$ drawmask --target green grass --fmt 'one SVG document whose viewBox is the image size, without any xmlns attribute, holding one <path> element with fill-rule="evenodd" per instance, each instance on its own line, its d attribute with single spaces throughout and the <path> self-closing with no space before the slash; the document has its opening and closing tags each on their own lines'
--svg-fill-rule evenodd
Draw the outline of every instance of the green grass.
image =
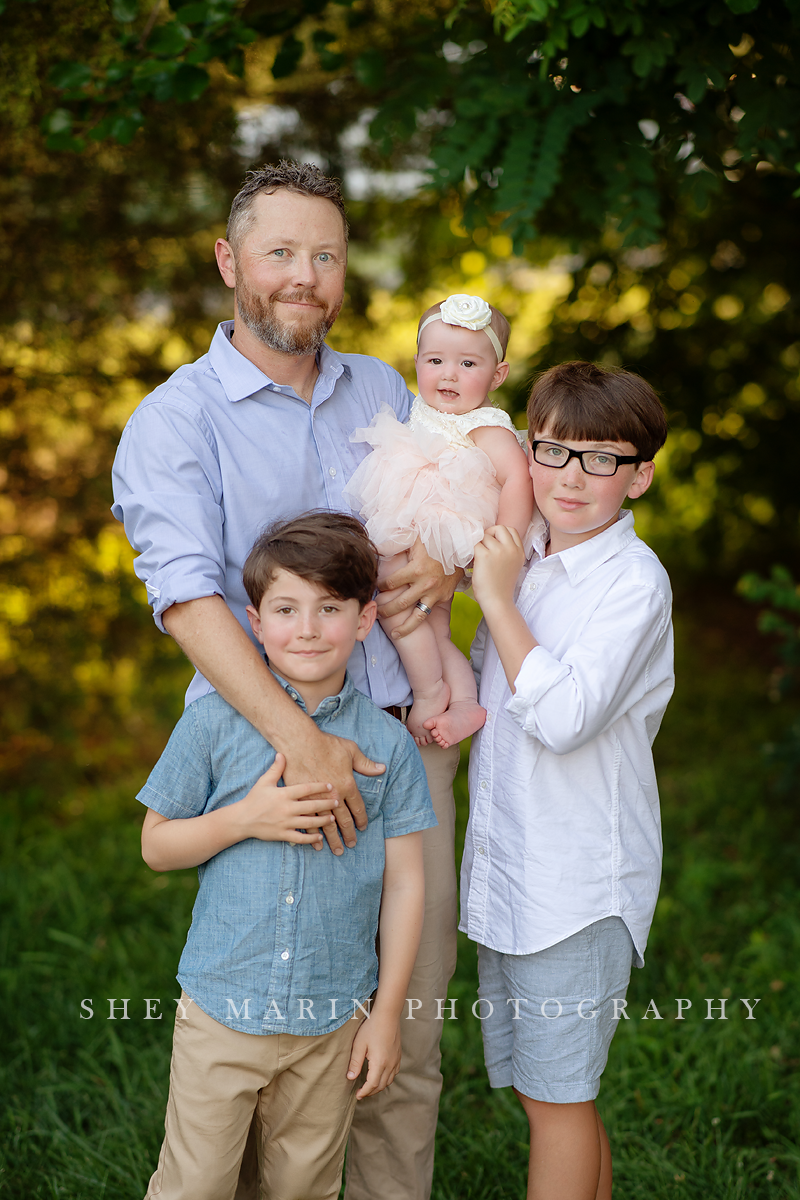
<svg viewBox="0 0 800 1200">
<path fill-rule="evenodd" d="M 755 652 L 736 653 L 695 624 L 681 628 L 678 688 L 657 745 L 665 831 L 665 871 L 645 969 L 634 973 L 628 1000 L 632 1020 L 620 1024 L 598 1102 L 615 1151 L 615 1193 L 622 1198 L 800 1198 L 798 988 L 800 981 L 800 866 L 792 800 L 771 791 L 759 750 L 792 716 L 764 700 L 766 670 Z M 0 1197 L 126 1200 L 141 1197 L 155 1164 L 163 1130 L 176 968 L 196 889 L 194 871 L 156 877 L 140 862 L 138 806 L 131 798 L 139 779 L 64 802 L 61 822 L 18 813 L 5 821 L 0 881 L 0 990 L 2 1010 Z M 510 1092 L 489 1090 L 483 1068 L 479 1022 L 469 1015 L 476 984 L 474 947 L 463 938 L 452 992 L 461 1018 L 444 1024 L 445 1090 L 441 1104 L 434 1200 L 518 1200 L 525 1195 L 528 1126 Z M 705 997 L 729 997 L 728 1021 L 705 1021 Z M 129 997 L 129 1021 L 108 1020 L 108 997 Z M 145 997 L 161 997 L 163 1020 L 144 1021 Z M 458 780 L 460 838 L 467 818 L 464 772 Z M 675 1021 L 677 996 L 694 1001 L 683 1022 Z M 761 998 L 750 1022 L 738 997 Z M 94 1019 L 81 1020 L 81 999 L 93 998 Z M 641 1019 L 651 997 L 664 1019 Z"/>
</svg>

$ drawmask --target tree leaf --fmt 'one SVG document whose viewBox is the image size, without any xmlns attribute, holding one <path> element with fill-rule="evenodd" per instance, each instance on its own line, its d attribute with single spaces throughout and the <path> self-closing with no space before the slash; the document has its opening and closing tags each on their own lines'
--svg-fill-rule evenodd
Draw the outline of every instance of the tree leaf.
<svg viewBox="0 0 800 1200">
<path fill-rule="evenodd" d="M 89 83 L 93 77 L 92 69 L 84 64 L 76 62 L 63 62 L 52 67 L 48 76 L 48 81 L 51 85 L 59 90 L 75 89 L 83 87 Z"/>
<path fill-rule="evenodd" d="M 164 57 L 172 58 L 181 53 L 186 47 L 191 35 L 188 30 L 177 22 L 172 22 L 159 26 L 154 30 L 147 43 L 147 48 L 150 53 Z"/>
<path fill-rule="evenodd" d="M 204 3 L 192 3 L 184 5 L 176 10 L 176 17 L 177 21 L 187 26 L 195 24 L 205 23 L 209 18 L 211 5 L 206 2 Z"/>
<path fill-rule="evenodd" d="M 303 43 L 291 34 L 284 39 L 272 65 L 272 74 L 275 79 L 284 78 L 292 74 L 300 63 L 304 49 Z"/>
<path fill-rule="evenodd" d="M 180 102 L 192 101 L 198 99 L 208 87 L 210 82 L 208 73 L 200 67 L 184 63 L 179 66 L 173 78 L 173 92 L 176 100 Z"/>
<path fill-rule="evenodd" d="M 52 134 L 67 132 L 72 129 L 73 121 L 73 116 L 68 110 L 57 108 L 45 116 L 42 120 L 40 126 L 42 132 Z"/>
<path fill-rule="evenodd" d="M 758 8 L 760 0 L 725 0 L 726 5 L 732 13 L 739 14 L 751 12 Z"/>
<path fill-rule="evenodd" d="M 132 112 L 128 114 L 115 117 L 110 127 L 110 135 L 123 145 L 129 145 L 136 133 L 143 123 L 142 113 Z"/>
<path fill-rule="evenodd" d="M 138 14 L 138 0 L 112 0 L 111 8 L 112 14 L 115 20 L 121 23 L 130 23 L 134 21 Z"/>
<path fill-rule="evenodd" d="M 379 88 L 384 82 L 386 75 L 386 65 L 383 55 L 377 50 L 370 50 L 356 57 L 353 63 L 354 72 L 357 80 L 364 86 L 373 89 Z"/>
</svg>

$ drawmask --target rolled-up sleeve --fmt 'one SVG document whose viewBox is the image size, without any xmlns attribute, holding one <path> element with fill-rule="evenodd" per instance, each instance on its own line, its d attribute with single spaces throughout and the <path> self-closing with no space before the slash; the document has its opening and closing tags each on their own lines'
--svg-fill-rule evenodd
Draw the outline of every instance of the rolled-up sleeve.
<svg viewBox="0 0 800 1200">
<path fill-rule="evenodd" d="M 581 632 L 580 640 L 556 656 L 539 644 L 526 656 L 515 682 L 515 692 L 505 706 L 515 723 L 555 754 L 568 754 L 590 742 L 632 708 L 654 686 L 648 668 L 669 630 L 670 611 L 669 598 L 654 587 L 628 584 L 618 589 L 618 595 L 606 595 Z"/>
<path fill-rule="evenodd" d="M 134 565 L 137 576 L 144 582 L 157 626 L 163 631 L 162 614 L 174 604 L 217 594 L 225 598 L 225 576 L 223 534 L 222 484 L 212 431 L 203 423 L 202 416 L 164 398 L 159 403 L 147 404 L 136 411 L 123 432 L 113 468 L 114 516 L 123 523 L 127 537 L 137 553 Z"/>
</svg>

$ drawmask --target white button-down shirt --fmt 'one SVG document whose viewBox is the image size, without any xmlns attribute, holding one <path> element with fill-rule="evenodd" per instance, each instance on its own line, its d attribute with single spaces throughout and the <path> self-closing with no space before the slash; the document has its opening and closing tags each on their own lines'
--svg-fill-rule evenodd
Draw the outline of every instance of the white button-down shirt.
<svg viewBox="0 0 800 1200">
<path fill-rule="evenodd" d="M 482 621 L 471 653 L 488 722 L 473 739 L 470 761 L 470 814 L 461 876 L 461 928 L 473 940 L 501 952 L 524 955 L 548 948 L 605 916 L 618 915 L 627 923 L 641 965 L 659 888 L 662 850 L 658 796 L 651 749 L 674 684 L 669 578 L 654 553 L 635 535 L 632 512 L 623 509 L 615 526 L 577 546 L 544 558 L 546 525 L 534 537 L 534 556 L 520 579 L 517 605 L 538 644 L 524 659 L 512 694 L 493 642 Z"/>
</svg>

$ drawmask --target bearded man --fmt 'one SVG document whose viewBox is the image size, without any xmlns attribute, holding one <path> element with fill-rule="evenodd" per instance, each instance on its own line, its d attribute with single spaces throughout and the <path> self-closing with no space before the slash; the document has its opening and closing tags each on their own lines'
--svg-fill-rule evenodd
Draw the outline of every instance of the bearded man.
<svg viewBox="0 0 800 1200">
<path fill-rule="evenodd" d="M 334 352 L 323 342 L 343 303 L 348 227 L 339 185 L 309 164 L 282 162 L 251 173 L 231 208 L 226 238 L 216 243 L 217 262 L 225 283 L 234 290 L 234 320 L 220 323 L 206 355 L 179 369 L 139 405 L 124 430 L 114 466 L 114 511 L 137 554 L 135 570 L 146 586 L 157 626 L 174 637 L 196 669 L 185 703 L 216 690 L 286 756 L 285 783 L 329 781 L 338 800 L 337 830 L 328 836 L 330 851 L 341 856 L 367 822 L 354 774 L 377 775 L 385 768 L 366 759 L 355 743 L 324 734 L 274 680 L 251 634 L 241 573 L 246 555 L 264 525 L 313 509 L 349 510 L 341 493 L 368 447 L 348 439 L 387 403 L 404 422 L 412 397 L 399 373 L 376 358 Z M 434 744 L 421 750 L 439 826 L 425 832 L 426 916 L 403 1036 L 403 1065 L 390 1090 L 359 1102 L 348 1152 L 346 1200 L 427 1200 L 430 1194 L 440 1085 L 441 1004 L 455 965 L 456 897 L 453 840 L 454 818 L 452 784 L 458 759 L 457 747 L 444 752 Z M 403 719 L 412 695 L 395 649 L 377 624 L 347 664 L 355 685 L 398 719 Z M 451 598 L 458 577 L 447 577 L 417 544 L 408 567 L 386 581 L 385 588 L 409 587 L 385 612 L 411 612 L 403 631 L 410 632 L 436 603 Z M 254 1195 L 254 1173 L 247 1152 L 237 1198 Z"/>
</svg>

